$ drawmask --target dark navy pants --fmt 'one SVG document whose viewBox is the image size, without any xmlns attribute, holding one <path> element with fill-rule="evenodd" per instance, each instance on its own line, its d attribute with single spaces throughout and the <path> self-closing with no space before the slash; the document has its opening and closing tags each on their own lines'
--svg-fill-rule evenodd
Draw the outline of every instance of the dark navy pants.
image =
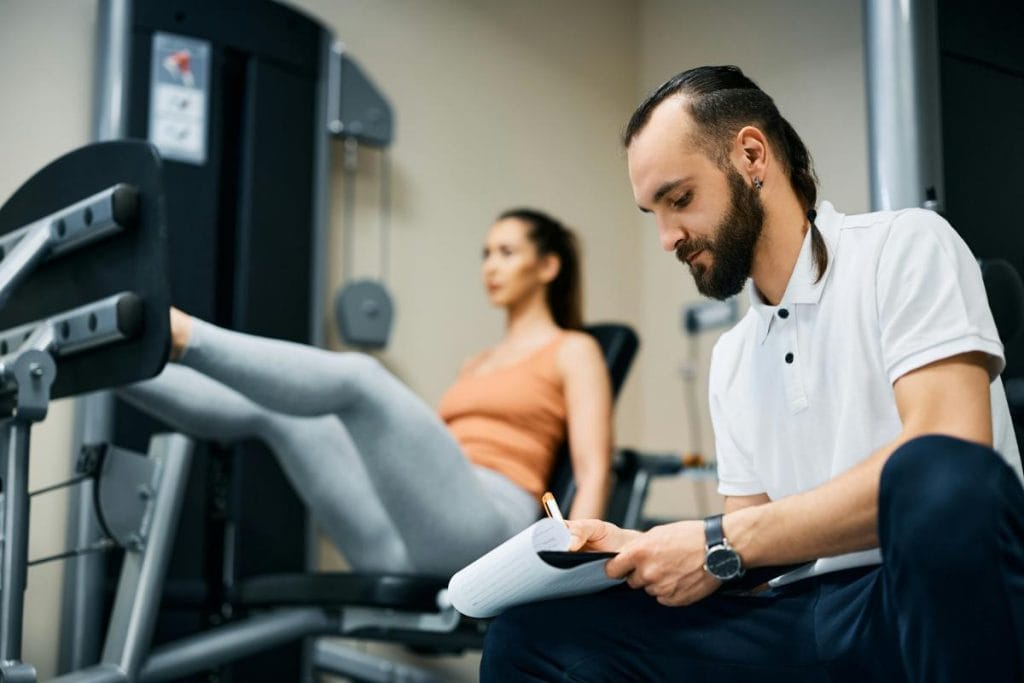
<svg viewBox="0 0 1024 683">
<path fill-rule="evenodd" d="M 888 681 L 943 682 L 1024 680 L 1024 490 L 1013 472 L 992 449 L 943 436 L 926 436 L 899 447 L 883 469 L 880 488 L 879 533 L 884 560 L 881 566 L 848 570 L 810 579 L 754 596 L 714 595 L 689 607 L 663 607 L 643 592 L 621 587 L 594 595 L 536 603 L 507 611 L 491 625 L 486 640 L 480 680 L 487 682 L 546 681 L 626 682 L 630 681 L 798 683 Z"/>
</svg>

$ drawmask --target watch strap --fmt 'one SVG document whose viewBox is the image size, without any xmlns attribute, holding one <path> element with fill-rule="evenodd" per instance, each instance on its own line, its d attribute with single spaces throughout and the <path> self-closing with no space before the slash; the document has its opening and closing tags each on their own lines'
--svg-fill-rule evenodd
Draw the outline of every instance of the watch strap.
<svg viewBox="0 0 1024 683">
<path fill-rule="evenodd" d="M 724 514 L 717 514 L 705 518 L 704 523 L 706 547 L 710 549 L 715 546 L 722 544 L 724 540 L 723 520 Z"/>
</svg>

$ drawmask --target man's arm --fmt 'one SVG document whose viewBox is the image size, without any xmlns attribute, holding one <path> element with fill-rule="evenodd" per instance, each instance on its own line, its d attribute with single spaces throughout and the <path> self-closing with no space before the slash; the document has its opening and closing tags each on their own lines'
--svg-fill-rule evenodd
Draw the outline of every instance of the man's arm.
<svg viewBox="0 0 1024 683">
<path fill-rule="evenodd" d="M 893 385 L 903 428 L 899 436 L 847 472 L 810 491 L 773 502 L 754 504 L 759 496 L 748 496 L 728 501 L 724 525 L 726 536 L 748 567 L 788 564 L 877 547 L 878 495 L 881 471 L 887 459 L 903 442 L 927 434 L 942 434 L 989 445 L 992 441 L 988 369 L 984 353 L 967 353 L 941 360 L 905 374 Z M 704 555 L 703 522 L 685 521 L 656 527 L 641 535 L 627 534 L 594 525 L 572 529 L 576 547 L 591 547 L 586 538 L 591 530 L 600 533 L 602 549 L 616 549 L 620 553 L 605 565 L 609 576 L 626 579 L 633 588 L 642 588 L 665 605 L 693 604 L 713 592 L 720 584 L 703 569 Z"/>
<path fill-rule="evenodd" d="M 880 448 L 869 457 L 845 473 L 810 491 L 764 505 L 743 509 L 727 515 L 724 521 L 726 535 L 747 566 L 786 564 L 872 548 L 878 545 L 877 529 L 878 495 L 882 468 L 893 452 L 906 441 L 927 434 L 942 434 L 992 446 L 991 415 L 987 358 L 983 353 L 966 353 L 933 363 L 903 375 L 894 384 L 895 397 L 903 428 L 898 437 Z"/>
<path fill-rule="evenodd" d="M 726 496 L 723 511 L 727 514 L 749 507 L 766 504 L 772 502 L 766 493 L 744 496 Z"/>
</svg>

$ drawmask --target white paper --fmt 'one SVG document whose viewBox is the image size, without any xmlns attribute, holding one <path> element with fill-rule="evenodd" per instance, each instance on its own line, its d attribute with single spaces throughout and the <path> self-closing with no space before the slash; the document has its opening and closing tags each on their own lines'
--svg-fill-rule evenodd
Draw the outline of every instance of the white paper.
<svg viewBox="0 0 1024 683">
<path fill-rule="evenodd" d="M 599 591 L 622 582 L 607 577 L 604 571 L 605 561 L 595 561 L 567 569 L 552 567 L 538 556 L 540 551 L 568 551 L 570 536 L 566 525 L 545 517 L 455 574 L 449 583 L 448 594 L 453 606 L 463 615 L 479 618 L 495 616 L 507 607 L 537 600 L 576 595 Z"/>
<path fill-rule="evenodd" d="M 771 587 L 781 587 L 811 577 L 855 567 L 875 565 L 881 563 L 881 554 L 879 548 L 831 557 L 824 558 L 811 562 L 772 579 L 768 582 Z"/>
</svg>

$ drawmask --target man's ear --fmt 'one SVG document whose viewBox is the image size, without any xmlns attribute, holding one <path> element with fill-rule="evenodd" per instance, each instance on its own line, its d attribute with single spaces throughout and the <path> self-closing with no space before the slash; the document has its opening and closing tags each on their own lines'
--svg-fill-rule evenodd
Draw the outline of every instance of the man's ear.
<svg viewBox="0 0 1024 683">
<path fill-rule="evenodd" d="M 542 257 L 540 272 L 541 279 L 545 284 L 549 284 L 557 278 L 561 268 L 561 258 L 556 254 L 550 253 Z"/>
<path fill-rule="evenodd" d="M 768 147 L 767 138 L 761 130 L 754 126 L 745 126 L 737 134 L 734 141 L 733 160 L 741 174 L 745 175 L 749 179 L 756 177 L 763 180 L 766 178 L 768 163 Z"/>
</svg>

